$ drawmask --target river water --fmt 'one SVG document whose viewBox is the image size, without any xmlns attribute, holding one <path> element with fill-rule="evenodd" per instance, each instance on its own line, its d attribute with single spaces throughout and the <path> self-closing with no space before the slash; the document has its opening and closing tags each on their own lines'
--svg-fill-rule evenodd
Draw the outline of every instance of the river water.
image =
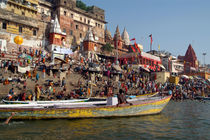
<svg viewBox="0 0 210 140">
<path fill-rule="evenodd" d="M 19 139 L 28 140 L 35 139 L 40 140 L 44 139 L 49 140 L 62 140 L 66 139 L 77 140 L 128 140 L 153 139 L 171 139 L 181 139 L 210 140 L 210 101 L 205 102 L 193 101 L 187 100 L 189 101 L 178 102 L 170 101 L 166 107 L 161 114 L 149 116 L 131 117 L 120 118 L 98 119 L 87 119 L 65 120 L 42 120 L 24 121 L 20 121 L 12 120 L 9 125 L 4 125 L 2 120 L 0 123 L 0 139 L 2 140 L 13 139 L 15 140 Z"/>
</svg>

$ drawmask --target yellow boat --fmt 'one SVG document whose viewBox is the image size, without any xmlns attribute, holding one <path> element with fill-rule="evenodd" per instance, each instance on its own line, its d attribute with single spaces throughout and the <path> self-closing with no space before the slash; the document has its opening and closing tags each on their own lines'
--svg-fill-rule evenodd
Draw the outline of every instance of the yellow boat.
<svg viewBox="0 0 210 140">
<path fill-rule="evenodd" d="M 113 97 L 109 99 L 108 98 L 107 104 L 102 104 L 99 102 L 90 102 L 80 103 L 62 104 L 46 105 L 48 104 L 42 105 L 0 105 L 0 119 L 5 119 L 11 116 L 12 112 L 14 114 L 13 119 L 55 119 L 60 118 L 58 119 L 66 118 L 64 119 L 81 118 L 88 118 L 109 117 L 114 117 L 133 116 L 146 115 L 157 114 L 161 112 L 170 100 L 172 96 L 168 96 L 164 97 L 155 97 L 149 98 L 145 100 L 138 100 L 138 98 L 136 98 L 128 100 L 129 102 L 133 104 L 133 105 L 124 104 L 116 107 L 116 103 L 113 101 L 117 99 Z M 111 105 L 109 101 L 109 100 L 111 100 Z"/>
<path fill-rule="evenodd" d="M 137 95 L 136 97 L 146 98 L 147 97 L 152 97 L 158 94 L 158 92 L 153 92 L 155 93 L 149 93 L 141 95 Z"/>
</svg>

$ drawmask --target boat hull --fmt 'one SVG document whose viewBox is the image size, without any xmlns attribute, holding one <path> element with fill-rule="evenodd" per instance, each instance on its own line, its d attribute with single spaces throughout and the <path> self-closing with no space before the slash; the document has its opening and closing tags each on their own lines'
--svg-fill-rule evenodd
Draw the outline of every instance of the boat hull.
<svg viewBox="0 0 210 140">
<path fill-rule="evenodd" d="M 78 99 L 66 100 L 62 100 L 48 101 L 13 101 L 1 100 L 6 104 L 48 104 L 63 103 L 68 103 L 81 102 L 85 102 L 89 100 L 89 98 L 87 99 Z"/>
<path fill-rule="evenodd" d="M 115 106 L 105 106 L 85 107 L 64 107 L 66 108 L 59 106 L 55 107 L 35 108 L 1 108 L 0 106 L 0 119 L 4 119 L 9 117 L 13 111 L 15 114 L 12 119 L 58 119 L 66 118 L 64 119 L 83 118 L 88 118 L 109 117 L 114 117 L 133 116 L 146 115 L 157 114 L 161 112 L 170 100 L 171 96 L 169 96 L 161 99 L 159 99 L 147 101 L 134 102 L 134 105 L 123 105 L 119 107 Z"/>
</svg>

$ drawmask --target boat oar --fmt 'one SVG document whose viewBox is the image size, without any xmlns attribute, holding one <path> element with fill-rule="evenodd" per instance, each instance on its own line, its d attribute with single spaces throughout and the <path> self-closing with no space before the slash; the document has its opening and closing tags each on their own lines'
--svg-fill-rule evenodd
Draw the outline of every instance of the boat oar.
<svg viewBox="0 0 210 140">
<path fill-rule="evenodd" d="M 5 121 L 5 124 L 9 124 L 9 122 L 15 114 L 16 113 L 12 112 L 10 117 Z"/>
</svg>

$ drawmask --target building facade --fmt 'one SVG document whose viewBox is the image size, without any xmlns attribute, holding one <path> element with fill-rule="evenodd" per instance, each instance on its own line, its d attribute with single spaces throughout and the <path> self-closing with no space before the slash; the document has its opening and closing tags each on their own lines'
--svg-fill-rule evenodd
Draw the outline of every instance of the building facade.
<svg viewBox="0 0 210 140">
<path fill-rule="evenodd" d="M 65 46 L 69 47 L 74 46 L 78 46 L 82 43 L 89 28 L 92 28 L 93 34 L 96 44 L 101 44 L 97 46 L 105 44 L 104 36 L 106 20 L 105 22 L 105 14 L 104 10 L 97 7 L 93 6 L 88 7 L 88 10 L 82 10 L 77 4 L 76 0 L 0 0 L 0 41 L 7 41 L 7 50 L 9 51 L 14 50 L 18 51 L 18 47 L 14 42 L 14 38 L 19 35 L 24 39 L 22 46 L 20 47 L 28 49 L 30 48 L 39 49 L 44 49 L 48 46 L 52 44 L 49 39 L 50 39 L 51 20 L 54 20 L 56 15 L 58 19 L 62 33 L 65 33 Z"/>
<path fill-rule="evenodd" d="M 104 10 L 101 9 L 95 6 L 91 6 L 88 10 L 83 10 L 76 5 L 76 0 L 57 0 L 53 3 L 55 3 L 55 12 L 58 16 L 58 19 L 60 23 L 61 29 L 62 31 L 66 33 L 66 40 L 67 44 L 72 45 L 80 45 L 80 44 L 84 39 L 87 32 L 89 28 L 92 28 L 94 37 L 97 42 L 100 43 L 104 44 L 104 39 L 105 25 L 106 23 Z"/>
<path fill-rule="evenodd" d="M 38 0 L 27 0 L 23 1 L 17 0 L 4 0 L 0 2 L 0 39 L 2 40 L 6 40 L 7 42 L 7 50 L 10 51 L 17 51 L 18 47 L 16 46 L 14 42 L 14 38 L 18 35 L 22 36 L 24 40 L 23 44 L 22 45 L 23 48 L 31 47 L 35 48 L 39 47 L 41 40 L 38 39 L 38 32 L 39 30 L 37 18 L 38 8 Z"/>
</svg>

